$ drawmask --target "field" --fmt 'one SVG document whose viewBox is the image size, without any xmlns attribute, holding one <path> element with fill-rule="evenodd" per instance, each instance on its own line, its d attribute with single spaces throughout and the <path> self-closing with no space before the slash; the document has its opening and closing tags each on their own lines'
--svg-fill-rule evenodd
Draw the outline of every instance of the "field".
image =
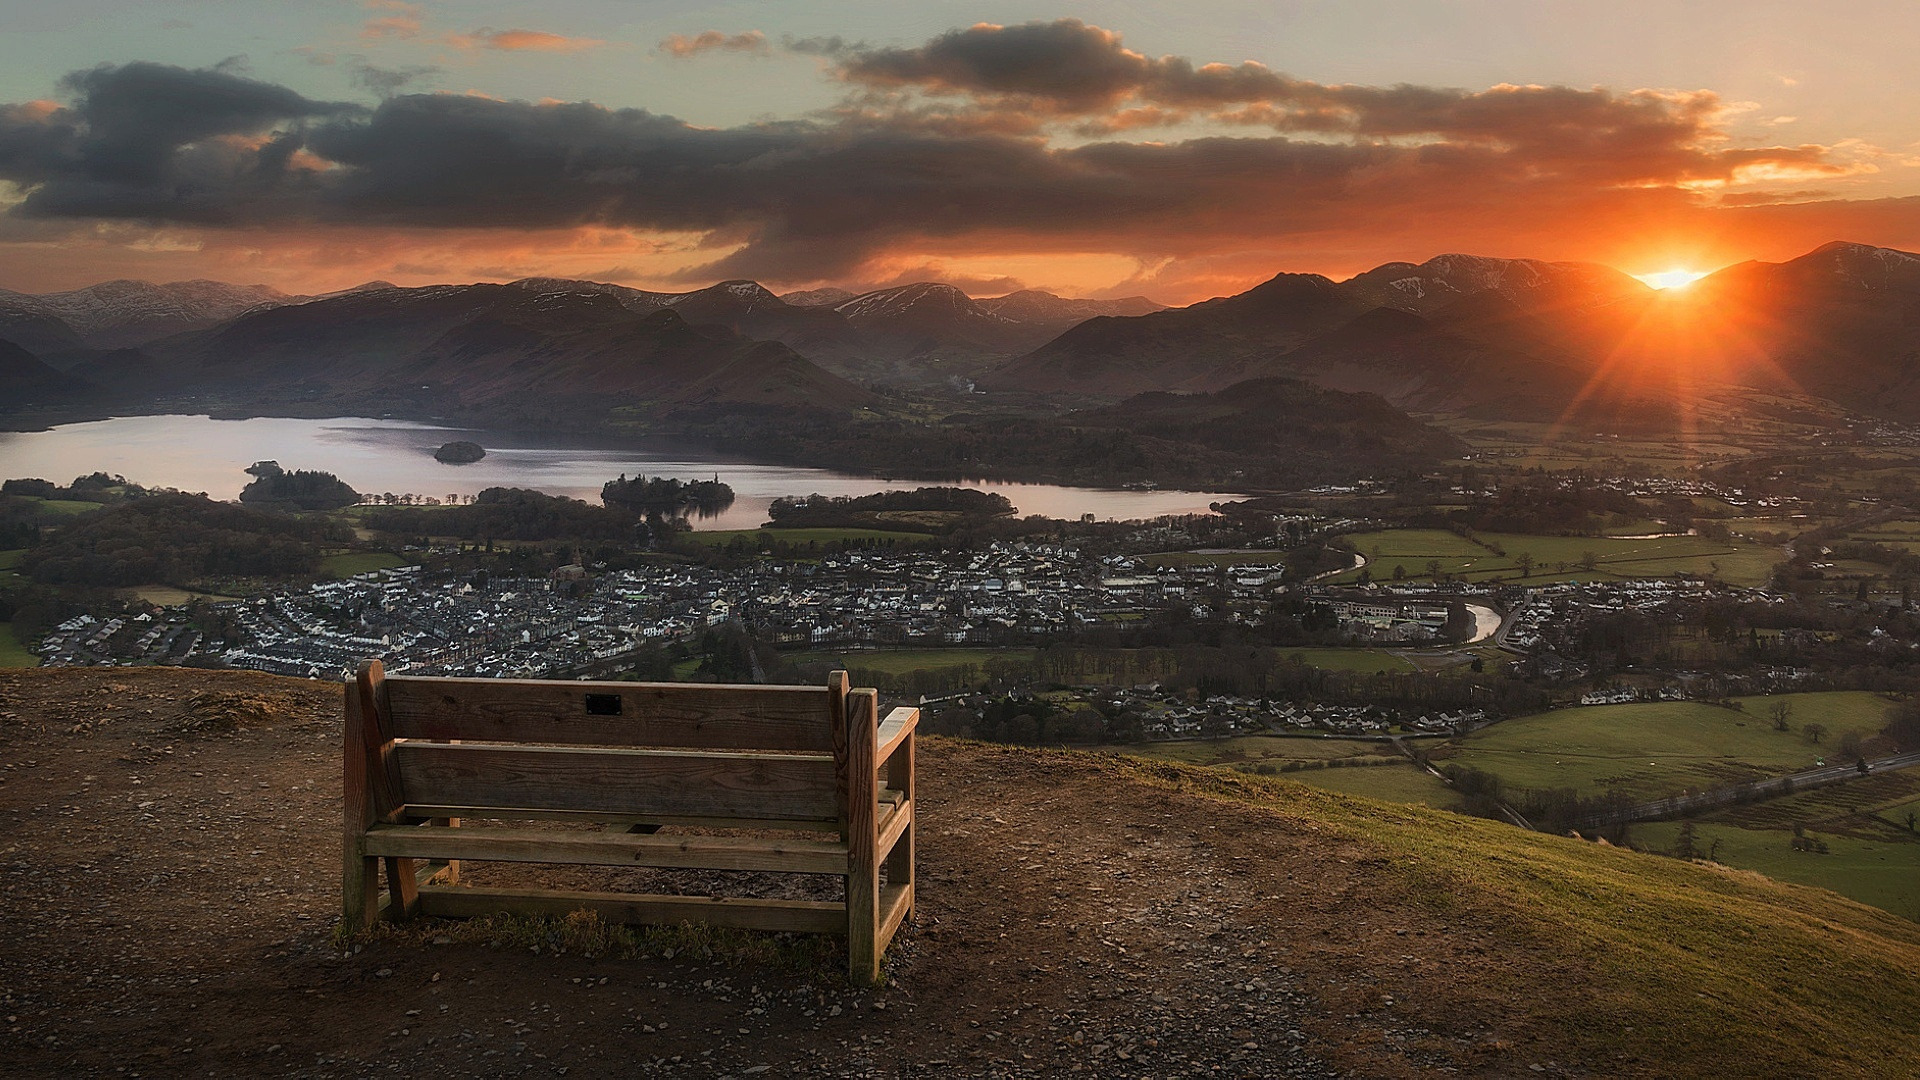
<svg viewBox="0 0 1920 1080">
<path fill-rule="evenodd" d="M 0 586 L 6 585 L 20 577 L 15 569 L 20 563 L 25 554 L 25 549 L 0 551 Z"/>
<path fill-rule="evenodd" d="M 1013 657 L 1030 660 L 1035 650 L 1019 648 L 954 648 L 950 649 L 856 650 L 841 652 L 816 651 L 793 654 L 792 659 L 798 663 L 829 661 L 851 669 L 871 670 L 902 676 L 915 671 L 933 671 L 970 664 L 984 666 L 989 660 Z"/>
<path fill-rule="evenodd" d="M 401 557 L 382 552 L 346 552 L 324 556 L 320 565 L 321 573 L 329 573 L 342 578 L 377 570 L 388 569 L 408 564 Z"/>
<path fill-rule="evenodd" d="M 1451 810 L 1465 805 L 1443 782 L 1403 758 L 1390 744 L 1380 741 L 1325 738 L 1244 736 L 1219 739 L 1139 743 L 1118 748 L 1119 752 L 1138 757 L 1194 765 L 1247 771 L 1264 763 L 1280 769 L 1293 762 L 1307 765 L 1272 774 L 1317 788 L 1394 802 L 1413 803 Z M 1344 763 L 1327 768 L 1322 763 Z"/>
<path fill-rule="evenodd" d="M 1352 534 L 1344 539 L 1369 560 L 1365 571 L 1378 583 L 1394 580 L 1397 567 L 1405 580 L 1429 580 L 1431 564 L 1437 563 L 1439 573 L 1473 581 L 1521 578 L 1520 556 L 1530 554 L 1534 565 L 1528 580 L 1537 583 L 1571 579 L 1596 581 L 1669 576 L 1678 572 L 1713 576 L 1733 584 L 1758 585 L 1767 581 L 1781 554 L 1772 548 L 1741 542 L 1722 544 L 1695 535 L 1635 539 L 1615 537 L 1569 537 L 1480 533 L 1482 543 L 1505 550 L 1505 556 L 1444 529 L 1402 529 Z M 1338 583 L 1354 582 L 1362 571 L 1355 570 L 1331 579 Z M 1580 565 L 1591 555 L 1595 562 L 1591 571 Z"/>
<path fill-rule="evenodd" d="M 164 585 L 139 586 L 126 591 L 132 595 L 149 603 L 160 606 L 181 606 L 189 603 L 196 599 L 204 599 L 217 602 L 239 600 L 239 597 L 191 591 Z"/>
<path fill-rule="evenodd" d="M 1727 865 L 1762 873 L 1779 880 L 1821 887 L 1908 918 L 1920 920 L 1920 835 L 1904 827 L 1904 813 L 1920 809 L 1920 771 L 1908 769 L 1705 815 L 1695 820 L 1695 849 Z M 1676 821 L 1633 825 L 1629 838 L 1636 848 L 1672 852 L 1681 826 Z M 1794 850 L 1794 828 L 1797 824 L 1810 839 L 1826 845 L 1826 852 Z"/>
<path fill-rule="evenodd" d="M 1207 766 L 1268 762 L 1278 765 L 1290 761 L 1321 761 L 1375 757 L 1398 757 L 1398 753 L 1387 742 L 1331 738 L 1303 738 L 1254 735 L 1219 739 L 1166 741 L 1132 744 L 1117 748 L 1120 752 L 1143 757 Z"/>
<path fill-rule="evenodd" d="M 1372 649 L 1327 647 L 1283 650 L 1280 655 L 1286 659 L 1298 659 L 1309 666 L 1324 670 L 1367 673 L 1411 671 L 1420 670 L 1418 665 L 1402 656 L 1382 650 Z"/>
<path fill-rule="evenodd" d="M 1436 757 L 1497 775 L 1511 788 L 1570 788 L 1586 797 L 1617 790 L 1635 798 L 1654 798 L 1685 790 L 1700 790 L 1812 768 L 1848 731 L 1871 737 L 1884 725 L 1887 702 L 1867 692 L 1836 692 L 1741 699 L 1745 709 L 1736 711 L 1695 702 L 1665 702 L 1570 708 L 1503 722 L 1475 733 Z M 1770 703 L 1783 700 L 1792 704 L 1791 732 L 1775 731 L 1767 714 Z M 1828 729 L 1818 745 L 1806 738 L 1801 725 L 1817 721 Z"/>
<path fill-rule="evenodd" d="M 1401 764 L 1372 766 L 1360 768 L 1305 769 L 1284 774 L 1284 778 L 1324 790 L 1393 802 L 1417 804 L 1445 810 L 1459 810 L 1465 805 L 1463 800 L 1443 782 L 1411 762 Z"/>
<path fill-rule="evenodd" d="M 0 622 L 0 668 L 39 667 L 39 660 L 16 635 L 12 622 Z"/>
<path fill-rule="evenodd" d="M 928 533 L 857 528 L 793 528 L 789 529 L 765 529 L 697 531 L 685 534 L 687 538 L 710 547 L 723 547 L 738 538 L 745 538 L 749 543 L 766 544 L 777 541 L 792 545 L 812 543 L 823 544 L 857 541 L 872 541 L 884 543 L 907 544 L 928 542 L 933 539 Z"/>
</svg>

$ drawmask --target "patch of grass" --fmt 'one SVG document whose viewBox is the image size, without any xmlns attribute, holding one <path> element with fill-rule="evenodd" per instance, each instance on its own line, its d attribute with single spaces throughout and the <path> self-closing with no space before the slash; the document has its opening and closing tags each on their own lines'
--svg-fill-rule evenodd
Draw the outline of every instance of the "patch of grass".
<svg viewBox="0 0 1920 1080">
<path fill-rule="evenodd" d="M 216 602 L 237 600 L 242 598 L 227 595 L 199 592 L 161 585 L 150 585 L 137 587 L 127 591 L 133 596 L 159 606 L 183 606 L 198 598 Z"/>
<path fill-rule="evenodd" d="M 1739 827 L 1709 818 L 1695 823 L 1695 847 L 1703 853 L 1712 848 L 1716 861 L 1729 866 L 1757 872 L 1773 879 L 1822 888 L 1909 919 L 1920 921 L 1920 838 L 1904 839 L 1894 835 L 1876 840 L 1829 832 L 1817 826 L 1804 827 L 1806 837 L 1826 845 L 1826 852 L 1794 850 L 1791 829 L 1758 830 Z M 1635 846 L 1662 852 L 1672 851 L 1681 825 L 1672 821 L 1639 824 L 1631 828 L 1630 839 Z"/>
<path fill-rule="evenodd" d="M 1473 581 L 1522 579 L 1518 560 L 1524 552 L 1533 558 L 1533 574 L 1524 580 L 1536 583 L 1567 579 L 1591 553 L 1595 560 L 1594 570 L 1579 570 L 1577 577 L 1587 580 L 1667 577 L 1679 572 L 1713 576 L 1734 584 L 1763 585 L 1781 556 L 1774 549 L 1742 542 L 1721 543 L 1697 536 L 1676 536 L 1639 539 L 1612 537 L 1570 537 L 1491 533 L 1479 534 L 1484 547 L 1443 529 L 1398 529 L 1348 535 L 1345 540 L 1370 561 L 1365 569 L 1376 582 L 1389 583 L 1397 566 L 1409 581 L 1431 580 L 1428 564 L 1437 561 L 1440 573 Z M 1331 579 L 1342 583 L 1358 580 L 1358 569 Z"/>
<path fill-rule="evenodd" d="M 0 668 L 25 668 L 38 667 L 40 663 L 39 657 L 29 649 L 17 634 L 13 622 L 0 622 Z"/>
<path fill-rule="evenodd" d="M 1581 1044 L 1589 1062 L 1613 1062 L 1630 1053 L 1618 1073 L 1671 1076 L 1792 1075 L 1880 1077 L 1892 1063 L 1913 1061 L 1913 1032 L 1920 1029 L 1920 925 L 1828 893 L 1742 873 L 1521 830 L 1496 822 L 1318 790 L 1294 782 L 1117 757 L 1116 769 L 1143 782 L 1247 807 L 1249 813 L 1271 814 L 1276 828 L 1313 831 L 1326 842 L 1351 842 L 1372 886 L 1427 909 L 1440 920 L 1469 906 L 1582 987 L 1581 993 L 1533 998 L 1537 1016 Z M 1517 994 L 1539 983 L 1538 969 L 1489 974 Z"/>
<path fill-rule="evenodd" d="M 1131 744 L 1118 748 L 1123 753 L 1149 758 L 1205 766 L 1268 762 L 1278 765 L 1288 762 L 1315 762 L 1359 758 L 1398 756 L 1389 743 L 1376 741 L 1329 738 L 1302 738 L 1254 735 L 1224 738 L 1166 741 Z"/>
<path fill-rule="evenodd" d="M 1309 666 L 1324 670 L 1369 673 L 1381 671 L 1395 672 L 1420 670 L 1418 665 L 1402 656 L 1376 649 L 1342 648 L 1329 647 L 1286 650 L 1280 654 L 1283 659 L 1298 659 Z"/>
<path fill-rule="evenodd" d="M 384 552 L 344 552 L 323 557 L 320 566 L 322 573 L 330 573 L 337 577 L 344 578 L 363 573 L 408 565 L 407 561 L 396 555 Z"/>
<path fill-rule="evenodd" d="M 51 499 L 41 499 L 39 508 L 48 513 L 63 516 L 72 516 L 91 512 L 102 508 L 103 504 L 86 501 Z"/>
<path fill-rule="evenodd" d="M 1482 729 L 1453 745 L 1445 760 L 1498 775 L 1510 788 L 1571 788 L 1587 797 L 1617 790 L 1637 799 L 1658 797 L 1688 789 L 1701 790 L 1812 768 L 1849 730 L 1867 738 L 1884 726 L 1888 702 L 1868 692 L 1836 692 L 1744 698 L 1741 712 L 1696 702 L 1664 702 L 1570 708 L 1511 720 Z M 1766 712 L 1770 703 L 1783 700 L 1792 704 L 1791 731 L 1776 732 Z M 1828 732 L 1818 745 L 1804 736 L 1804 724 L 1823 723 Z"/>
<path fill-rule="evenodd" d="M 1456 811 L 1465 808 L 1465 801 L 1448 785 L 1411 762 L 1356 768 L 1304 769 L 1285 774 L 1285 778 L 1319 789 L 1393 802 L 1419 804 L 1443 810 Z"/>
<path fill-rule="evenodd" d="M 26 549 L 14 549 L 10 550 L 0 551 L 0 570 L 10 570 L 17 567 L 23 559 L 26 553 Z"/>
<path fill-rule="evenodd" d="M 811 543 L 826 544 L 868 540 L 886 543 L 909 544 L 933 542 L 937 539 L 928 533 L 857 528 L 792 528 L 788 529 L 763 529 L 696 531 L 685 534 L 687 538 L 710 547 L 724 547 L 737 538 L 744 538 L 750 543 L 766 544 L 776 541 L 791 545 Z"/>
</svg>

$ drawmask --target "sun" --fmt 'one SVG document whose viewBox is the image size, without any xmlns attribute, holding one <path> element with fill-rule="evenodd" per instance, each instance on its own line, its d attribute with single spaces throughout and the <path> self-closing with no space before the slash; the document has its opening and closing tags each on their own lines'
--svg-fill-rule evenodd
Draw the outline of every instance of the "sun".
<svg viewBox="0 0 1920 1080">
<path fill-rule="evenodd" d="M 1654 273 L 1632 275 L 1655 290 L 1666 290 L 1683 288 L 1705 276 L 1706 272 L 1676 268 Z"/>
</svg>

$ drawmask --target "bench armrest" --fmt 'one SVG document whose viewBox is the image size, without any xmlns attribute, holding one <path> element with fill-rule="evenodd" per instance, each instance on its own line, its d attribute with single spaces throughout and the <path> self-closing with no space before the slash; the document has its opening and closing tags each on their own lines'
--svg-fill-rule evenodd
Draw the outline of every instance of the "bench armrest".
<svg viewBox="0 0 1920 1080">
<path fill-rule="evenodd" d="M 919 709 L 910 707 L 899 707 L 892 710 L 877 729 L 875 761 L 884 764 L 899 747 L 906 737 L 915 730 L 919 717 Z"/>
</svg>

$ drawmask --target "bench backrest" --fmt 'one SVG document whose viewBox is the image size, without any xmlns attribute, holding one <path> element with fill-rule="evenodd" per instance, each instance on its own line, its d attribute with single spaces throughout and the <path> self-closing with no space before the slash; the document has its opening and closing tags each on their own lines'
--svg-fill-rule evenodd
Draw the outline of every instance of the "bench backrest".
<svg viewBox="0 0 1920 1080">
<path fill-rule="evenodd" d="M 846 825 L 873 796 L 872 750 L 878 704 L 872 690 L 849 691 L 844 672 L 835 672 L 827 686 L 757 686 L 386 677 L 377 663 L 369 663 L 350 686 L 348 743 L 363 748 L 371 820 L 479 816 L 486 810 L 568 811 L 613 817 L 709 818 Z M 848 757 L 864 757 L 867 782 L 861 798 L 860 770 Z"/>
</svg>

